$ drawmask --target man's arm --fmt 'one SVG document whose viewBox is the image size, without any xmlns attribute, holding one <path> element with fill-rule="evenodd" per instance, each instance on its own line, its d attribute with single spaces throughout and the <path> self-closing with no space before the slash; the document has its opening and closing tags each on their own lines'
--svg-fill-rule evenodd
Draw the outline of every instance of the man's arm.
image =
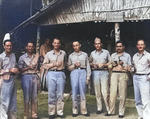
<svg viewBox="0 0 150 119">
<path fill-rule="evenodd" d="M 86 66 L 87 76 L 87 80 L 90 80 L 91 72 L 90 66 L 88 58 L 88 55 L 86 53 Z"/>
<path fill-rule="evenodd" d="M 75 65 L 73 64 L 72 63 L 71 59 L 71 55 L 69 55 L 68 62 L 68 70 L 71 71 L 75 69 Z"/>
</svg>

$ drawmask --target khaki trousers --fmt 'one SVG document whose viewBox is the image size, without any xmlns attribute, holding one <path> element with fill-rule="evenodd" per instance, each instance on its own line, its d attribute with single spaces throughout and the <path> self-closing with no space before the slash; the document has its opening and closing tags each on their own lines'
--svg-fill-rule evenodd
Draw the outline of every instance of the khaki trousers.
<svg viewBox="0 0 150 119">
<path fill-rule="evenodd" d="M 109 104 L 109 100 L 108 89 L 109 91 L 108 86 L 109 88 L 108 83 L 109 74 L 108 71 L 100 71 L 94 70 L 96 71 L 92 71 L 92 77 L 94 86 L 95 92 L 97 103 L 97 111 L 102 111 L 102 97 L 103 97 L 106 108 L 109 113 L 109 106 L 108 102 Z"/>
<path fill-rule="evenodd" d="M 117 91 L 119 96 L 120 97 L 119 110 L 119 115 L 124 115 L 125 110 L 125 106 L 127 91 L 127 85 L 128 77 L 127 73 L 121 73 L 113 72 L 111 76 L 110 87 L 110 101 L 109 99 L 110 110 L 109 114 L 115 114 L 115 106 L 117 95 Z"/>
</svg>

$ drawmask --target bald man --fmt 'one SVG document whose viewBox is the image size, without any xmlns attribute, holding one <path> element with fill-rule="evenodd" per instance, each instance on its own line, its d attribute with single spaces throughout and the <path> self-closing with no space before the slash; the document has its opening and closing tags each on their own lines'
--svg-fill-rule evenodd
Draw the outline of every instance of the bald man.
<svg viewBox="0 0 150 119">
<path fill-rule="evenodd" d="M 102 95 L 105 103 L 106 109 L 109 113 L 108 96 L 108 82 L 109 74 L 107 70 L 108 63 L 110 59 L 110 55 L 108 51 L 102 48 L 103 43 L 102 45 L 101 39 L 97 38 L 95 38 L 94 43 L 95 48 L 96 50 L 95 49 L 92 53 L 91 51 L 90 59 L 92 59 L 92 63 L 91 61 L 90 65 L 92 69 L 92 78 L 94 86 L 95 92 L 97 103 L 97 112 L 95 113 L 100 114 L 103 112 L 102 105 Z"/>
<path fill-rule="evenodd" d="M 86 90 L 86 83 L 87 85 L 90 79 L 91 71 L 90 67 L 87 53 L 84 52 L 80 50 L 81 45 L 78 41 L 74 41 L 73 43 L 73 47 L 74 51 L 73 53 L 69 55 L 68 62 L 68 70 L 71 71 L 70 77 L 71 81 L 72 92 L 73 108 L 73 112 L 72 116 L 75 117 L 78 115 L 78 106 L 77 95 L 80 94 L 80 98 L 81 102 L 80 101 L 81 114 L 83 114 L 85 116 L 90 116 L 88 112 L 87 113 L 86 104 L 86 96 L 85 98 Z"/>
</svg>

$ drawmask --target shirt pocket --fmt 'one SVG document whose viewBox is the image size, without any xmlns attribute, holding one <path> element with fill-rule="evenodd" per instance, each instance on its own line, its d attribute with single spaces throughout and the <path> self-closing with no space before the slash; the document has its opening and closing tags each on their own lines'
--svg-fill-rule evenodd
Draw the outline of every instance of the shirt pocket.
<svg viewBox="0 0 150 119">
<path fill-rule="evenodd" d="M 8 59 L 4 59 L 2 65 L 3 63 L 3 67 L 7 65 L 9 62 L 9 60 Z"/>
</svg>

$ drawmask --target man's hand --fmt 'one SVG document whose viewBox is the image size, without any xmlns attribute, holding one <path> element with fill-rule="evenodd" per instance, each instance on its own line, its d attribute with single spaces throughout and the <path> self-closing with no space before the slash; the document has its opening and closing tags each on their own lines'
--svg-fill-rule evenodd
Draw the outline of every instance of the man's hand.
<svg viewBox="0 0 150 119">
<path fill-rule="evenodd" d="M 92 63 L 90 63 L 90 65 L 93 69 L 94 68 L 94 64 Z"/>
<path fill-rule="evenodd" d="M 86 80 L 86 85 L 88 85 L 90 81 L 90 79 L 88 77 Z"/>
<path fill-rule="evenodd" d="M 101 64 L 97 64 L 98 68 L 100 69 L 104 68 L 104 65 L 100 63 Z"/>
<path fill-rule="evenodd" d="M 77 62 L 73 65 L 75 65 L 75 67 L 80 67 L 81 63 L 79 62 Z"/>
<path fill-rule="evenodd" d="M 10 74 L 11 73 L 15 73 L 15 74 L 19 73 L 19 72 L 18 68 L 13 68 L 9 69 Z"/>
<path fill-rule="evenodd" d="M 36 65 L 32 65 L 32 63 L 29 67 L 29 69 L 30 69 L 32 70 L 36 68 Z"/>
<path fill-rule="evenodd" d="M 125 63 L 123 61 L 119 61 L 118 63 L 119 65 L 123 65 Z"/>
<path fill-rule="evenodd" d="M 58 62 L 54 63 L 54 66 L 59 67 L 62 65 L 62 62 Z"/>
<path fill-rule="evenodd" d="M 118 65 L 117 62 L 118 61 L 114 61 L 110 63 L 113 65 L 111 66 L 116 67 Z"/>
</svg>

